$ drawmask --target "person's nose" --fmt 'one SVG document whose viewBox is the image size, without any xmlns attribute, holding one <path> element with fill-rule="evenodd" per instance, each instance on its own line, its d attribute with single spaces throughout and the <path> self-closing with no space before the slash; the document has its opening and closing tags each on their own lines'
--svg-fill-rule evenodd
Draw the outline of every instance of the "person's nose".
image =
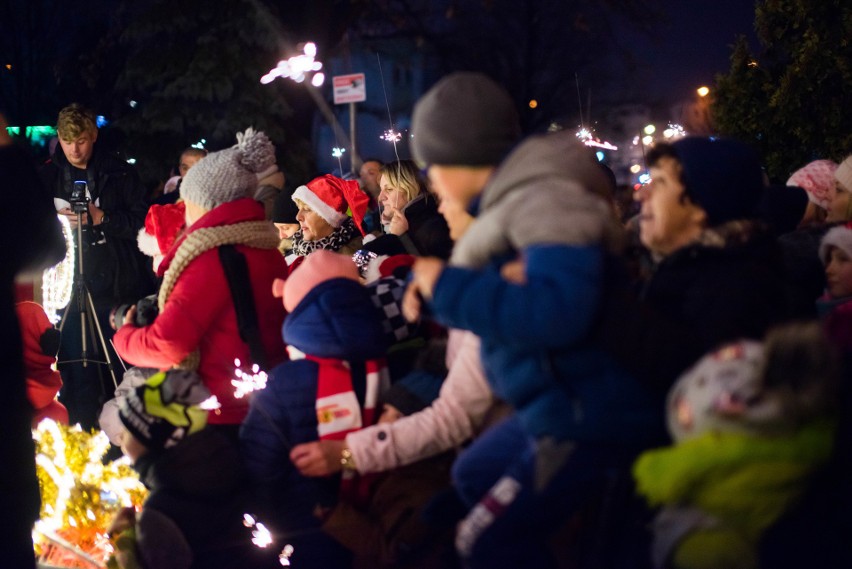
<svg viewBox="0 0 852 569">
<path fill-rule="evenodd" d="M 649 184 L 642 185 L 639 189 L 635 191 L 633 197 L 634 201 L 641 202 L 645 201 L 649 197 L 651 186 L 650 182 Z"/>
</svg>

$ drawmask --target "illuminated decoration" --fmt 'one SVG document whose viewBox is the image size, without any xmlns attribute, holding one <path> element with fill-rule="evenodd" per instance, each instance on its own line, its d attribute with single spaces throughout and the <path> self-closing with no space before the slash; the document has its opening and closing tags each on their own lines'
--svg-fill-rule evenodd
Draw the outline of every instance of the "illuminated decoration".
<svg viewBox="0 0 852 569">
<path fill-rule="evenodd" d="M 644 173 L 640 175 L 638 179 L 639 183 L 643 185 L 648 184 L 651 180 L 650 174 L 646 173 Z"/>
<path fill-rule="evenodd" d="M 43 146 L 47 145 L 51 138 L 56 137 L 56 129 L 52 126 L 28 126 L 23 128 L 23 136 L 30 141 L 33 145 Z M 22 129 L 18 126 L 7 126 L 7 131 L 10 136 L 20 137 L 22 134 Z"/>
<path fill-rule="evenodd" d="M 339 147 L 333 147 L 332 152 L 332 157 L 337 158 L 341 158 L 342 156 L 345 152 L 345 148 Z"/>
<path fill-rule="evenodd" d="M 107 119 L 102 115 L 97 115 L 96 118 L 96 127 L 101 128 L 107 125 L 108 123 Z"/>
<path fill-rule="evenodd" d="M 747 64 L 748 67 L 756 68 L 759 65 L 757 61 L 755 60 L 750 60 Z"/>
<path fill-rule="evenodd" d="M 678 124 L 669 123 L 667 128 L 664 130 L 663 134 L 666 139 L 678 139 L 687 136 L 687 132 L 685 131 L 684 127 Z"/>
<path fill-rule="evenodd" d="M 601 151 L 597 151 L 596 153 L 596 157 L 599 162 L 603 162 L 605 158 L 605 154 Z"/>
<path fill-rule="evenodd" d="M 252 529 L 252 543 L 258 547 L 265 548 L 272 544 L 274 540 L 271 533 L 265 525 L 257 520 L 253 515 L 246 513 L 243 517 L 243 525 L 247 528 Z M 295 549 L 290 543 L 284 546 L 279 554 L 279 563 L 283 566 L 291 566 L 290 559 Z"/>
<path fill-rule="evenodd" d="M 131 108 L 136 108 L 138 104 L 138 102 L 134 100 L 130 100 L 129 103 L 128 103 Z"/>
<path fill-rule="evenodd" d="M 634 174 L 638 174 L 642 169 L 642 167 L 638 164 L 633 164 L 630 168 L 630 172 Z"/>
<path fill-rule="evenodd" d="M 594 136 L 590 130 L 582 126 L 576 133 L 577 138 L 585 145 L 591 147 L 600 148 L 606 150 L 611 150 L 613 151 L 618 150 L 618 147 L 606 141 L 602 141 L 598 138 Z"/>
<path fill-rule="evenodd" d="M 700 98 L 701 97 L 705 97 L 709 94 L 710 90 L 709 88 L 705 86 L 700 86 L 696 91 Z"/>
<path fill-rule="evenodd" d="M 192 148 L 202 149 L 202 151 L 205 147 L 206 141 L 207 143 L 206 139 L 202 138 L 197 142 L 191 145 Z"/>
<path fill-rule="evenodd" d="M 529 108 L 533 109 L 537 108 L 538 105 L 537 100 L 533 99 L 529 101 Z"/>
<path fill-rule="evenodd" d="M 266 387 L 268 375 L 260 369 L 257 364 L 252 365 L 251 369 L 251 373 L 244 372 L 241 368 L 241 362 L 238 358 L 234 360 L 236 378 L 230 381 L 235 388 L 234 398 L 240 399 L 251 392 L 261 390 Z"/>
<path fill-rule="evenodd" d="M 652 124 L 650 124 L 644 127 L 644 133 L 648 135 L 653 135 L 655 131 L 656 133 L 656 127 Z"/>
<path fill-rule="evenodd" d="M 110 447 L 108 437 L 100 431 L 95 434 L 83 431 L 78 425 L 69 427 L 45 418 L 33 431 L 36 450 L 36 470 L 39 481 L 42 502 L 40 518 L 35 524 L 33 538 L 38 560 L 47 565 L 58 567 L 103 567 L 112 552 L 107 530 L 115 514 L 124 507 L 140 508 L 148 492 L 138 478 L 127 457 L 104 465 L 103 458 Z"/>
<path fill-rule="evenodd" d="M 380 137 L 380 139 L 390 142 L 395 143 L 401 141 L 401 133 L 397 132 L 392 129 L 387 129 Z"/>
<path fill-rule="evenodd" d="M 642 143 L 647 146 L 651 145 L 652 144 L 654 140 L 652 136 L 648 135 L 642 138 Z"/>
<path fill-rule="evenodd" d="M 314 59 L 317 53 L 316 44 L 309 42 L 303 45 L 303 53 L 278 62 L 277 66 L 272 69 L 260 78 L 260 83 L 265 84 L 270 83 L 279 77 L 288 78 L 300 84 L 310 77 L 312 86 L 318 87 L 322 85 L 324 81 L 324 74 L 319 72 L 323 67 L 322 63 Z"/>
<path fill-rule="evenodd" d="M 135 165 L 137 161 L 135 158 L 129 158 L 125 161 L 128 163 L 132 165 Z"/>
<path fill-rule="evenodd" d="M 73 236 L 68 219 L 62 215 L 57 215 L 62 227 L 62 232 L 65 240 L 66 252 L 65 258 L 56 265 L 45 270 L 42 277 L 42 287 L 43 307 L 51 323 L 56 324 L 61 319 L 57 312 L 67 306 L 71 298 L 75 268 L 75 248 Z"/>
</svg>

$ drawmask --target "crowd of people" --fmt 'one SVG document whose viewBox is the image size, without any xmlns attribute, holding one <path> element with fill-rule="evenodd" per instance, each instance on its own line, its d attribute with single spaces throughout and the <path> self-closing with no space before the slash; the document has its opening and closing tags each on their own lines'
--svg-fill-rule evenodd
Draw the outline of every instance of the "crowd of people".
<svg viewBox="0 0 852 569">
<path fill-rule="evenodd" d="M 58 213 L 79 227 L 86 293 L 65 310 L 58 352 L 60 376 L 47 368 L 56 360 L 58 336 L 33 302 L 19 305 L 20 331 L 5 306 L 4 348 L 24 346 L 20 383 L 0 414 L 22 441 L 34 418 L 25 413 L 24 390 L 40 415 L 104 430 L 131 460 L 151 493 L 140 512 L 122 511 L 110 528 L 116 566 L 127 568 L 293 567 L 653 567 L 657 568 L 851 566 L 848 540 L 849 357 L 852 340 L 852 157 L 791 166 L 786 184 L 771 184 L 762 171 L 760 156 L 746 144 L 722 137 L 687 137 L 653 146 L 646 156 L 651 182 L 634 192 L 635 208 L 617 205 L 613 173 L 568 131 L 522 136 L 514 101 L 502 87 L 480 73 L 454 73 L 435 84 L 413 108 L 412 160 L 364 160 L 359 181 L 327 174 L 288 188 L 268 136 L 251 128 L 236 134 L 236 145 L 214 153 L 187 149 L 161 197 L 151 204 L 131 167 L 97 150 L 95 117 L 77 104 L 59 112 L 59 146 L 38 180 L 21 158 L 0 147 L 0 157 L 20 188 L 28 184 L 42 236 L 8 268 L 9 275 L 57 261 Z M 22 460 L 17 500 L 0 508 L 8 553 L 23 561 L 33 516 L 32 461 Z M 242 524 L 248 512 L 271 530 L 272 546 L 259 550 Z M 95 356 L 133 366 L 85 365 L 86 327 Z M 4 461 L 32 449 L 20 442 L 2 447 Z M 82 209 L 71 192 L 82 186 L 88 192 Z M 107 337 L 101 355 L 93 327 Z"/>
</svg>

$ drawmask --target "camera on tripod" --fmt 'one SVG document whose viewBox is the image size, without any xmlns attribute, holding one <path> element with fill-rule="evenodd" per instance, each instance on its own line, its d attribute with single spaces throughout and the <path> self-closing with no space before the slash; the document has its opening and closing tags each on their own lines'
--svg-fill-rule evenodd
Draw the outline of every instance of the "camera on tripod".
<svg viewBox="0 0 852 569">
<path fill-rule="evenodd" d="M 90 200 L 87 194 L 87 182 L 83 181 L 74 181 L 70 198 L 71 209 L 72 209 L 74 213 L 88 213 L 88 204 Z"/>
</svg>

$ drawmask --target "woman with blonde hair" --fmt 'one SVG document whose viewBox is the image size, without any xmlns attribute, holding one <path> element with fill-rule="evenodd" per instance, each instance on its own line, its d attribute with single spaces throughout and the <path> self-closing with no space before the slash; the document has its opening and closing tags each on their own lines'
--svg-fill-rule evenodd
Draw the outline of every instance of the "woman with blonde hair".
<svg viewBox="0 0 852 569">
<path fill-rule="evenodd" d="M 437 198 L 427 190 L 426 185 L 415 163 L 409 160 L 401 160 L 384 165 L 381 170 L 379 202 L 382 208 L 381 220 L 384 232 L 398 237 L 408 252 L 418 256 L 436 256 L 447 259 L 453 246 L 446 222 L 438 210 Z"/>
</svg>

